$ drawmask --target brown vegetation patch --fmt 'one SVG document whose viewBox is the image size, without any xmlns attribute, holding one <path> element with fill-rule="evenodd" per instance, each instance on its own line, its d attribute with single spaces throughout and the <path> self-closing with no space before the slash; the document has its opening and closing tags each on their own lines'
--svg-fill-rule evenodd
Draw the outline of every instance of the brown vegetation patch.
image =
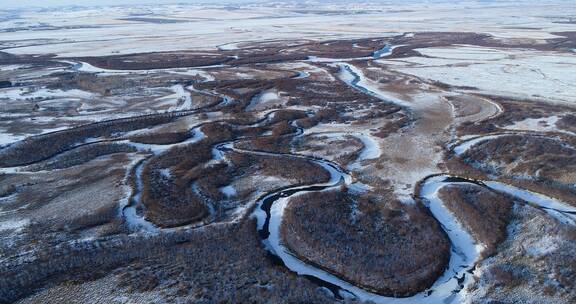
<svg viewBox="0 0 576 304">
<path fill-rule="evenodd" d="M 63 131 L 59 131 L 30 137 L 10 145 L 0 151 L 0 167 L 8 167 L 25 165 L 37 162 L 51 157 L 58 153 L 63 152 L 89 139 L 98 138 L 110 138 L 117 137 L 124 132 L 140 129 L 156 125 L 167 123 L 173 120 L 176 115 L 172 114 L 157 114 L 144 116 L 127 118 L 95 123 L 72 128 Z"/>
<path fill-rule="evenodd" d="M 249 221 L 242 224 L 215 226 L 200 230 L 192 230 L 148 236 L 136 235 L 122 235 L 92 240 L 66 243 L 56 247 L 41 247 L 37 253 L 23 253 L 23 257 L 0 265 L 0 302 L 11 303 L 27 295 L 31 295 L 39 288 L 51 288 L 55 285 L 70 285 L 96 280 L 112 274 L 117 280 L 114 286 L 115 296 L 131 296 L 140 291 L 152 291 L 156 294 L 154 299 L 169 302 L 198 302 L 219 303 L 234 299 L 242 303 L 279 302 L 287 301 L 295 303 L 311 302 L 318 303 L 332 303 L 334 299 L 328 297 L 311 282 L 274 265 L 268 258 L 256 234 L 255 222 Z M 77 300 L 77 294 L 60 294 L 59 299 L 65 302 Z"/>
<path fill-rule="evenodd" d="M 376 39 L 339 40 L 320 42 L 307 42 L 302 43 L 264 46 L 260 45 L 256 47 L 229 51 L 220 51 L 207 55 L 205 51 L 201 54 L 190 52 L 160 52 L 136 54 L 73 58 L 74 59 L 88 62 L 93 65 L 101 68 L 110 69 L 133 70 L 144 70 L 207 66 L 223 64 L 234 66 L 259 64 L 305 60 L 312 56 L 331 58 L 345 58 L 368 57 L 375 51 L 384 46 L 387 39 Z M 363 45 L 357 49 L 354 44 Z"/>
<path fill-rule="evenodd" d="M 188 139 L 191 135 L 189 131 L 182 131 L 178 132 L 172 132 L 156 133 L 137 135 L 129 138 L 130 141 L 138 143 L 150 144 L 154 144 L 165 145 L 178 143 Z"/>
<path fill-rule="evenodd" d="M 211 214 L 217 218 L 225 211 L 226 206 L 220 205 L 225 198 L 218 188 L 228 185 L 236 178 L 240 176 L 259 174 L 266 176 L 274 176 L 291 180 L 299 184 L 327 181 L 330 176 L 323 168 L 319 166 L 302 159 L 280 156 L 265 156 L 246 153 L 227 152 L 227 162 L 208 162 L 213 159 L 212 149 L 215 144 L 236 138 L 238 132 L 228 124 L 220 123 L 209 123 L 202 126 L 202 131 L 206 137 L 199 142 L 183 146 L 177 146 L 162 154 L 151 158 L 144 167 L 142 174 L 143 189 L 141 199 L 146 217 L 157 225 L 163 227 L 174 227 L 196 222 Z M 303 117 L 297 112 L 282 111 L 277 113 L 275 119 Z M 283 138 L 283 131 L 278 135 L 273 132 L 272 139 Z M 281 120 L 275 125 L 282 126 L 287 121 Z"/>
<path fill-rule="evenodd" d="M 344 167 L 356 160 L 364 147 L 363 142 L 351 135 L 346 135 L 341 137 L 335 138 L 319 133 L 320 134 L 311 134 L 299 138 L 294 143 L 292 149 L 296 152 L 331 159 L 338 163 L 340 166 Z"/>
<path fill-rule="evenodd" d="M 576 172 L 576 150 L 573 146 L 567 145 L 558 139 L 526 135 L 508 135 L 479 143 L 463 154 L 462 158 L 476 167 L 490 174 L 508 176 L 520 179 L 532 179 L 553 186 L 559 186 L 564 185 L 570 187 L 576 182 L 576 176 L 572 173 Z"/>
<path fill-rule="evenodd" d="M 570 52 L 573 52 L 572 49 L 576 48 L 576 31 L 566 31 L 562 32 L 552 32 L 551 34 L 564 37 L 565 38 L 558 38 L 548 39 L 549 43 L 555 45 L 557 49 L 563 48 Z M 571 21 L 570 24 L 572 24 L 576 23 L 576 21 Z"/>
<path fill-rule="evenodd" d="M 259 244 L 259 240 L 254 232 L 256 228 L 251 221 L 239 226 L 234 226 L 196 236 L 184 243 L 153 254 L 145 259 L 132 263 L 126 267 L 115 272 L 120 283 L 119 287 L 128 292 L 160 291 L 164 298 L 168 301 L 223 303 L 233 299 L 239 303 L 282 302 L 301 303 L 305 302 L 322 303 L 329 303 L 333 301 L 316 290 L 316 286 L 304 278 L 300 278 L 272 264 Z"/>
<path fill-rule="evenodd" d="M 442 274 L 448 262 L 450 245 L 448 240 L 436 221 L 419 205 L 405 205 L 393 200 L 383 203 L 378 203 L 366 197 L 355 196 L 337 191 L 304 194 L 293 198 L 286 209 L 281 228 L 282 239 L 289 249 L 302 259 L 320 267 L 354 284 L 383 295 L 396 296 L 409 296 L 427 288 Z"/>
<path fill-rule="evenodd" d="M 130 55 L 117 55 L 98 57 L 94 57 L 72 58 L 87 62 L 95 66 L 106 69 L 129 70 L 145 70 L 204 66 L 222 64 L 226 63 L 233 58 L 217 54 L 211 55 L 202 55 L 191 52 L 159 52 L 157 53 L 129 54 Z"/>
<path fill-rule="evenodd" d="M 481 271 L 469 290 L 471 301 L 475 303 L 494 302 L 518 303 L 523 302 L 554 303 L 573 303 L 576 296 L 576 267 L 573 254 L 576 250 L 576 230 L 574 226 L 561 224 L 543 211 L 528 205 L 518 205 L 513 210 L 509 230 L 511 234 L 498 248 L 498 253 L 480 263 Z"/>
<path fill-rule="evenodd" d="M 30 166 L 30 170 L 33 171 L 63 169 L 82 164 L 99 157 L 119 153 L 129 153 L 138 151 L 134 147 L 126 144 L 119 144 L 111 142 L 109 143 L 99 143 L 83 146 L 76 149 L 64 152 L 47 161 Z"/>
<path fill-rule="evenodd" d="M 456 184 L 454 185 L 448 185 L 440 189 L 439 196 L 450 211 L 455 214 L 458 220 L 465 227 L 478 243 L 484 244 L 486 248 L 483 255 L 491 255 L 495 250 L 497 245 L 505 239 L 507 234 L 506 229 L 509 215 L 512 204 L 510 198 L 500 195 L 477 185 L 470 184 L 462 185 Z"/>
<path fill-rule="evenodd" d="M 143 81 L 122 75 L 114 75 L 104 76 L 95 74 L 83 73 L 68 73 L 60 76 L 58 83 L 51 83 L 47 88 L 54 89 L 61 89 L 65 90 L 75 88 L 91 92 L 99 93 L 103 96 L 113 96 L 125 90 L 129 90 L 135 88 L 141 88 L 143 84 Z M 146 79 L 146 87 L 162 86 L 166 83 L 157 81 L 153 78 Z"/>
<path fill-rule="evenodd" d="M 176 147 L 161 155 L 154 157 L 147 163 L 142 172 L 142 180 L 143 186 L 141 199 L 146 211 L 146 217 L 157 225 L 163 227 L 179 226 L 197 221 L 206 216 L 208 212 L 206 205 L 192 187 L 192 180 L 188 177 L 189 171 L 211 159 L 211 146 L 205 142 L 201 142 L 180 147 Z"/>
<path fill-rule="evenodd" d="M 474 135 L 490 133 L 498 131 L 506 131 L 502 127 L 530 118 L 536 119 L 556 115 L 562 115 L 566 113 L 572 113 L 576 110 L 573 107 L 564 105 L 556 104 L 552 105 L 547 103 L 530 100 L 523 100 L 487 95 L 477 95 L 481 98 L 495 102 L 501 106 L 502 112 L 496 116 L 481 122 L 465 122 L 457 127 L 457 131 L 461 136 L 468 135 Z"/>
<path fill-rule="evenodd" d="M 556 124 L 557 127 L 563 130 L 575 133 L 576 135 L 576 115 L 572 114 L 567 114 L 558 120 Z"/>
</svg>

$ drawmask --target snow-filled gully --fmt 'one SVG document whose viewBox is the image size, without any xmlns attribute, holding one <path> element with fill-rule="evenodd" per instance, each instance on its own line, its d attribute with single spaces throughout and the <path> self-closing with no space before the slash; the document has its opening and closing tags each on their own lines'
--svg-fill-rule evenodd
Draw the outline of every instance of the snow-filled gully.
<svg viewBox="0 0 576 304">
<path fill-rule="evenodd" d="M 397 46 L 393 46 L 389 44 L 385 44 L 383 47 L 375 51 L 372 56 L 374 59 L 378 59 L 391 55 L 395 47 L 399 47 Z"/>
</svg>

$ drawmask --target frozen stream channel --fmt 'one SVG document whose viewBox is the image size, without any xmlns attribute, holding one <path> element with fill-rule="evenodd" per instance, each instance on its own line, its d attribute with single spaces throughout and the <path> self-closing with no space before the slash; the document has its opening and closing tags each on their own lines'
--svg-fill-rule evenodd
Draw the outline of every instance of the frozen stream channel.
<svg viewBox="0 0 576 304">
<path fill-rule="evenodd" d="M 350 183 L 351 179 L 345 172 L 329 163 L 315 159 L 309 159 L 329 170 L 332 179 L 327 183 L 287 188 L 268 194 L 258 200 L 255 215 L 258 221 L 258 228 L 265 247 L 287 267 L 300 275 L 311 277 L 317 282 L 331 290 L 338 297 L 355 297 L 364 301 L 370 300 L 376 303 L 458 303 L 463 297 L 462 291 L 466 285 L 472 282 L 472 274 L 478 257 L 484 248 L 484 245 L 476 243 L 455 217 L 445 206 L 443 202 L 438 196 L 438 191 L 445 186 L 452 184 L 474 184 L 489 188 L 495 191 L 507 193 L 517 198 L 539 206 L 556 218 L 566 223 L 575 223 L 570 221 L 575 219 L 576 208 L 548 197 L 498 182 L 488 181 L 475 181 L 447 175 L 437 175 L 426 178 L 420 187 L 420 197 L 433 216 L 438 220 L 451 242 L 451 255 L 449 264 L 443 275 L 428 289 L 410 297 L 402 298 L 386 297 L 367 291 L 341 279 L 336 276 L 316 267 L 310 265 L 300 260 L 284 246 L 280 237 L 280 229 L 283 215 L 291 196 L 308 192 L 328 190 L 339 186 L 342 182 Z"/>
</svg>

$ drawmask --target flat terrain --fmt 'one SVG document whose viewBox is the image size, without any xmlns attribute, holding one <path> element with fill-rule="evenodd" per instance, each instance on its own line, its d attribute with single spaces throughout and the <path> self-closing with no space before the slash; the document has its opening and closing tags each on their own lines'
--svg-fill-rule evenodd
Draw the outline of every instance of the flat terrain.
<svg viewBox="0 0 576 304">
<path fill-rule="evenodd" d="M 275 3 L 271 4 L 118 6 L 12 10 L 0 8 L 0 303 L 554 303 L 575 303 L 576 299 L 576 75 L 576 31 L 573 3 L 559 0 L 541 3 L 527 2 L 412 3 L 397 5 L 382 3 Z"/>
</svg>

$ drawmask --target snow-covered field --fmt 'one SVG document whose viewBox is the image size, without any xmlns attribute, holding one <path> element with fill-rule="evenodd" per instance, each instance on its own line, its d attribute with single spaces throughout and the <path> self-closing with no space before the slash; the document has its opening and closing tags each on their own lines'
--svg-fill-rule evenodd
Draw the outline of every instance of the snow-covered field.
<svg viewBox="0 0 576 304">
<path fill-rule="evenodd" d="M 0 28 L 24 28 L 25 30 L 0 32 L 0 41 L 10 48 L 3 51 L 20 54 L 39 54 L 54 53 L 60 56 L 90 56 L 193 49 L 209 49 L 234 50 L 252 41 L 274 41 L 294 39 L 323 39 L 372 37 L 390 33 L 418 32 L 427 30 L 474 32 L 479 28 L 503 39 L 538 39 L 555 37 L 547 33 L 574 29 L 568 24 L 553 23 L 553 20 L 542 17 L 541 12 L 560 17 L 571 14 L 563 5 L 552 3 L 541 3 L 522 7 L 524 18 L 514 18 L 514 6 L 510 3 L 493 3 L 489 6 L 472 2 L 454 3 L 445 2 L 422 6 L 418 3 L 403 3 L 401 11 L 395 4 L 355 3 L 334 5 L 329 2 L 319 7 L 334 14 L 320 12 L 311 14 L 291 7 L 257 5 L 231 10 L 226 6 L 174 5 L 72 9 L 46 14 L 31 10 L 25 10 L 19 13 L 20 19 L 0 21 Z M 152 14 L 153 18 L 140 20 L 132 18 L 134 14 Z M 467 15 L 466 23 L 459 22 L 458 16 Z M 359 19 L 355 11 L 364 11 Z M 526 26 L 535 23 L 539 26 L 533 28 Z M 159 21 L 168 20 L 173 22 L 155 22 L 155 18 Z M 42 30 L 49 26 L 51 30 Z"/>
<path fill-rule="evenodd" d="M 45 88 L 39 88 L 35 89 L 29 88 L 9 88 L 5 89 L 0 89 L 0 99 L 17 100 L 39 100 L 61 98 L 87 99 L 95 97 L 95 94 L 88 92 L 75 89 L 65 91 L 57 89 L 54 90 Z"/>
<path fill-rule="evenodd" d="M 527 50 L 511 50 L 487 48 L 483 47 L 459 46 L 447 48 L 425 48 L 416 50 L 429 58 L 415 57 L 405 59 L 393 60 L 409 63 L 405 66 L 394 68 L 399 71 L 426 79 L 435 80 L 451 85 L 477 88 L 484 92 L 492 94 L 527 99 L 572 103 L 576 102 L 576 73 L 567 72 L 576 69 L 576 56 L 568 54 Z"/>
</svg>

